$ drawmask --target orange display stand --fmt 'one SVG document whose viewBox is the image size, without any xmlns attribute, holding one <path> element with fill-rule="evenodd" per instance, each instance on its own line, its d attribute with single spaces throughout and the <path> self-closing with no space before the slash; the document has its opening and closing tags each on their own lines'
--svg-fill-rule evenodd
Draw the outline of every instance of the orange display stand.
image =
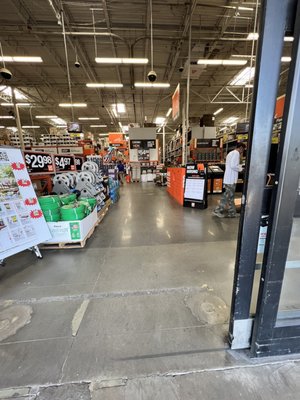
<svg viewBox="0 0 300 400">
<path fill-rule="evenodd" d="M 179 204 L 183 205 L 184 201 L 184 195 L 185 173 L 185 168 L 168 168 L 167 171 L 167 190 L 168 192 Z"/>
</svg>

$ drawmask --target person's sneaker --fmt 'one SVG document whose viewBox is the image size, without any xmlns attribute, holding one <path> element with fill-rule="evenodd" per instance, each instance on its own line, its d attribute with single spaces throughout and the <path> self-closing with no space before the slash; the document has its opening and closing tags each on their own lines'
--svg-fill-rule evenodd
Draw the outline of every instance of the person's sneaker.
<svg viewBox="0 0 300 400">
<path fill-rule="evenodd" d="M 213 217 L 214 216 L 217 216 L 219 218 L 223 218 L 226 216 L 224 214 L 219 211 L 215 210 L 212 212 Z"/>
</svg>

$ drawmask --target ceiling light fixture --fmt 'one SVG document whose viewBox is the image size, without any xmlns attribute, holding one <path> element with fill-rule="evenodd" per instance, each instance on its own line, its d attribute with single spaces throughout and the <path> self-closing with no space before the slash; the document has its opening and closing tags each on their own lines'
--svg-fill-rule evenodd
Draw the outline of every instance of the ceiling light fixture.
<svg viewBox="0 0 300 400">
<path fill-rule="evenodd" d="M 123 84 L 119 83 L 87 83 L 86 86 L 90 88 L 122 88 L 123 86 Z"/>
<path fill-rule="evenodd" d="M 0 129 L 4 129 L 6 127 L 4 126 L 0 126 Z"/>
<path fill-rule="evenodd" d="M 146 58 L 102 58 L 96 57 L 95 60 L 97 63 L 104 64 L 148 64 L 149 60 Z"/>
<path fill-rule="evenodd" d="M 118 123 L 121 129 L 123 128 L 123 126 L 121 122 L 119 121 Z"/>
<path fill-rule="evenodd" d="M 0 57 L 0 61 L 3 62 L 3 61 L 8 63 L 13 62 L 17 62 L 24 63 L 28 62 L 29 63 L 42 63 L 43 61 L 41 57 L 36 57 L 18 56 L 2 56 L 4 57 Z"/>
<path fill-rule="evenodd" d="M 54 124 L 59 125 L 67 125 L 67 122 L 61 118 L 55 117 L 57 118 L 52 118 L 51 120 Z"/>
<path fill-rule="evenodd" d="M 222 112 L 224 108 L 220 108 L 214 112 L 213 115 L 215 115 L 215 116 Z"/>
<path fill-rule="evenodd" d="M 282 62 L 291 62 L 292 58 L 287 56 L 283 56 L 281 59 Z"/>
<path fill-rule="evenodd" d="M 243 86 L 253 80 L 255 73 L 255 68 L 253 67 L 246 67 L 237 74 L 229 84 L 233 86 Z"/>
<path fill-rule="evenodd" d="M 21 107 L 30 106 L 34 106 L 30 103 L 16 103 L 17 106 Z M 13 103 L 1 103 L 0 105 L 6 107 L 13 107 Z"/>
<path fill-rule="evenodd" d="M 246 83 L 245 88 L 252 88 L 255 86 L 252 84 L 247 84 Z"/>
<path fill-rule="evenodd" d="M 118 104 L 113 104 L 112 107 L 116 114 L 117 113 L 125 113 L 126 111 L 125 104 L 123 103 L 116 103 Z"/>
<path fill-rule="evenodd" d="M 247 40 L 258 40 L 259 36 L 259 34 L 254 32 L 250 32 L 247 37 Z M 290 36 L 285 36 L 284 38 L 284 42 L 292 42 L 294 41 L 294 37 Z"/>
<path fill-rule="evenodd" d="M 25 125 L 21 127 L 24 129 L 39 129 L 40 127 L 41 126 L 37 126 L 31 125 L 33 126 L 27 126 Z"/>
<path fill-rule="evenodd" d="M 162 124 L 164 124 L 165 120 L 166 120 L 165 117 L 158 117 L 155 119 L 155 123 L 159 125 Z"/>
<path fill-rule="evenodd" d="M 15 117 L 13 116 L 0 116 L 0 119 L 15 119 Z"/>
<path fill-rule="evenodd" d="M 133 85 L 137 88 L 169 88 L 170 86 L 170 84 L 168 83 L 153 83 L 141 82 L 137 82 Z"/>
<path fill-rule="evenodd" d="M 55 115 L 51 115 L 45 116 L 47 115 L 43 116 L 43 115 L 41 116 L 35 116 L 36 119 L 53 119 L 58 117 Z"/>
<path fill-rule="evenodd" d="M 284 39 L 285 42 L 293 42 L 294 41 L 294 37 L 290 36 L 285 36 Z"/>
<path fill-rule="evenodd" d="M 98 120 L 101 118 L 97 117 L 79 117 L 78 120 Z"/>
<path fill-rule="evenodd" d="M 222 122 L 225 124 L 231 124 L 239 119 L 237 118 L 239 117 L 230 117 Z"/>
<path fill-rule="evenodd" d="M 91 128 L 105 128 L 108 126 L 104 124 L 102 125 L 90 125 Z"/>
<path fill-rule="evenodd" d="M 60 102 L 59 107 L 87 107 L 87 104 L 85 103 L 61 103 Z"/>
<path fill-rule="evenodd" d="M 241 11 L 254 11 L 254 9 L 249 7 L 239 6 L 236 8 Z"/>
<path fill-rule="evenodd" d="M 169 117 L 172 112 L 172 108 L 169 108 L 168 113 L 167 111 L 166 117 Z"/>
<path fill-rule="evenodd" d="M 199 59 L 197 62 L 198 65 L 217 65 L 232 66 L 236 66 L 245 65 L 247 62 L 247 60 L 234 60 L 226 59 L 228 60 L 216 59 Z"/>
</svg>

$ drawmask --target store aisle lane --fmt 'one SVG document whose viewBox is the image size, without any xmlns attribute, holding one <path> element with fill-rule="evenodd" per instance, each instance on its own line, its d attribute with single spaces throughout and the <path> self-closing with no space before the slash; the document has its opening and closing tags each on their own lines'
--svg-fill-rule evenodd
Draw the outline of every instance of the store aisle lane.
<svg viewBox="0 0 300 400">
<path fill-rule="evenodd" d="M 221 220 L 212 217 L 211 212 L 217 201 L 216 197 L 210 197 L 210 205 L 208 209 L 204 210 L 185 208 L 176 203 L 174 199 L 169 196 L 165 187 L 158 187 L 151 183 L 135 184 L 126 185 L 121 190 L 121 197 L 119 202 L 113 206 L 114 210 L 107 215 L 100 230 L 96 231 L 95 235 L 88 246 L 94 247 L 98 246 L 109 247 L 154 246 L 164 244 L 202 242 L 215 242 L 232 240 L 236 240 L 238 224 L 238 219 L 234 220 L 225 219 Z M 110 228 L 114 225 L 114 229 Z"/>
<path fill-rule="evenodd" d="M 97 228 L 84 249 L 44 251 L 44 259 L 38 261 L 28 251 L 8 259 L 6 268 L 0 269 L 0 311 L 17 303 L 32 308 L 31 321 L 0 343 L 0 354 L 4 355 L 5 365 L 0 365 L 0 387 L 28 385 L 45 385 L 58 383 L 87 381 L 99 378 L 137 377 L 154 374 L 180 373 L 184 371 L 228 368 L 246 363 L 244 359 L 236 359 L 229 350 L 225 337 L 229 314 L 238 220 L 218 220 L 211 216 L 211 207 L 205 211 L 183 208 L 167 195 L 166 189 L 151 184 L 133 184 L 122 187 L 120 201 L 112 206 L 103 221 Z M 50 363 L 54 371 L 48 373 L 48 367 L 43 368 L 48 362 L 44 349 L 51 354 Z M 25 372 L 13 375 L 12 371 L 19 368 Z M 212 304 L 216 311 L 211 319 L 210 311 Z M 35 363 L 35 367 L 30 370 L 30 362 Z"/>
</svg>

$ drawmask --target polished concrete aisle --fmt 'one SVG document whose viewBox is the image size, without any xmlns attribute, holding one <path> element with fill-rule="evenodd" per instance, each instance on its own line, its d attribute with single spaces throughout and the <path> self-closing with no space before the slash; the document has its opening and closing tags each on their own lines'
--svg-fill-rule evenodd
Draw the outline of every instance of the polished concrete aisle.
<svg viewBox="0 0 300 400">
<path fill-rule="evenodd" d="M 262 362 L 250 361 L 243 352 L 233 352 L 228 349 L 226 337 L 231 295 L 238 219 L 218 219 L 211 216 L 212 203 L 208 210 L 195 210 L 181 207 L 166 193 L 166 189 L 149 183 L 127 185 L 121 188 L 121 199 L 113 206 L 84 249 L 44 251 L 44 259 L 37 261 L 30 252 L 20 254 L 7 260 L 7 266 L 0 271 L 0 398 L 55 399 L 131 400 L 146 399 L 198 399 L 270 398 L 266 396 L 253 397 L 252 379 L 265 390 L 272 382 L 265 378 L 259 381 L 262 371 L 265 376 L 281 369 L 281 359 L 264 361 L 268 366 L 257 366 Z M 290 381 L 282 381 L 288 390 L 299 392 L 299 382 L 293 378 L 300 366 L 292 361 L 289 365 Z M 228 395 L 224 393 L 220 381 L 228 384 Z M 237 389 L 239 397 L 232 396 Z M 240 378 L 243 386 L 237 385 Z"/>
</svg>

